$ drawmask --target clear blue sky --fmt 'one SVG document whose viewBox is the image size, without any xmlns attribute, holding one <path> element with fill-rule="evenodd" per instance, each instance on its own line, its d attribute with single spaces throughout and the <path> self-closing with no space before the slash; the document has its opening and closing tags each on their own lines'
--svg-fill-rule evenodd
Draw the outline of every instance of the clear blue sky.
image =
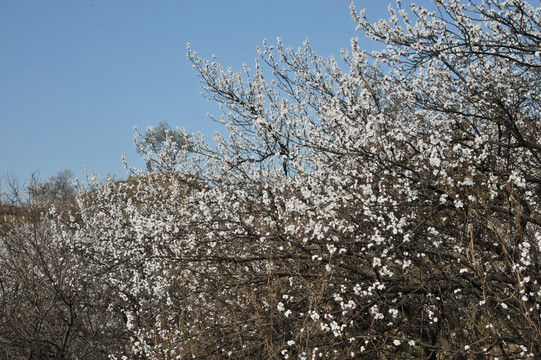
<svg viewBox="0 0 541 360">
<path fill-rule="evenodd" d="M 80 178 L 84 177 L 84 168 L 101 175 L 114 174 L 119 178 L 127 177 L 120 155 L 125 152 L 129 164 L 142 165 L 133 145 L 133 125 L 141 129 L 166 121 L 173 127 L 185 127 L 190 131 L 202 131 L 208 139 L 218 127 L 205 115 L 209 112 L 219 115 L 217 107 L 202 97 L 199 82 L 186 58 L 186 44 L 190 41 L 193 49 L 206 58 L 215 53 L 221 63 L 239 69 L 243 61 L 251 65 L 257 55 L 255 48 L 266 38 L 273 43 L 278 35 L 286 45 L 300 46 L 305 38 L 309 38 L 314 49 L 324 58 L 349 46 L 351 37 L 358 37 L 370 50 L 374 45 L 355 30 L 355 25 L 351 20 L 348 0 L 162 0 L 158 1 L 142 0 L 0 0 L 0 176 L 10 174 L 24 181 L 37 169 L 44 179 L 67 168 Z M 370 19 L 386 17 L 388 0 L 356 0 L 357 8 L 366 8 Z"/>
</svg>

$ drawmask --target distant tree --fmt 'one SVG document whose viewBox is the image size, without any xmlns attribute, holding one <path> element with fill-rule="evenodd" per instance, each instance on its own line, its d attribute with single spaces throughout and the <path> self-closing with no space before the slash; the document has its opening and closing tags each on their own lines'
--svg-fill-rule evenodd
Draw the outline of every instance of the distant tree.
<svg viewBox="0 0 541 360">
<path fill-rule="evenodd" d="M 52 176 L 47 180 L 40 179 L 38 171 L 32 174 L 29 183 L 20 186 L 18 179 L 12 176 L 7 175 L 0 179 L 0 210 L 3 213 L 21 213 L 32 208 L 36 217 L 39 217 L 41 212 L 46 211 L 49 206 L 54 205 L 61 208 L 68 206 L 71 200 L 73 202 L 77 193 L 76 189 L 72 182 L 73 178 L 73 173 L 69 170 L 63 170 Z"/>
<path fill-rule="evenodd" d="M 167 153 L 169 157 L 178 162 L 176 154 L 185 149 L 192 151 L 193 149 L 191 136 L 187 133 L 179 130 L 172 130 L 170 126 L 167 122 L 163 121 L 155 128 L 151 127 L 147 127 L 145 134 L 137 134 L 135 141 L 136 145 L 136 151 L 150 156 L 147 160 L 147 168 L 151 170 L 156 161 L 153 157 L 157 154 L 162 154 Z"/>
<path fill-rule="evenodd" d="M 54 204 L 59 205 L 65 203 L 76 196 L 76 190 L 72 183 L 73 179 L 73 173 L 69 170 L 63 170 L 52 176 L 46 181 L 39 180 L 39 173 L 33 174 L 29 185 L 28 186 L 29 201 L 35 203 L 42 203 L 46 205 Z"/>
</svg>

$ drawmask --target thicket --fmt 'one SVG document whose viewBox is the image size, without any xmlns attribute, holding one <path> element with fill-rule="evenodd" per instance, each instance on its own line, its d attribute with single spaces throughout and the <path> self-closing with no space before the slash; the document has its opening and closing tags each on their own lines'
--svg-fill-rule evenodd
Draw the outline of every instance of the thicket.
<svg viewBox="0 0 541 360">
<path fill-rule="evenodd" d="M 132 169 L 138 181 L 91 181 L 92 190 L 78 197 L 76 209 L 44 211 L 38 221 L 25 221 L 1 227 L 0 348 L 4 357 L 99 358 L 93 348 L 116 359 L 228 358 L 241 359 L 291 358 L 444 359 L 512 359 L 541 356 L 540 268 L 541 236 L 541 91 L 541 11 L 520 0 L 435 1 L 430 10 L 414 5 L 404 10 L 400 2 L 389 8 L 390 18 L 373 24 L 351 4 L 352 15 L 360 31 L 387 47 L 370 55 L 360 48 L 355 38 L 339 58 L 321 59 L 307 42 L 298 49 L 264 43 L 252 70 L 246 66 L 239 72 L 221 66 L 216 59 L 204 60 L 188 47 L 188 57 L 201 80 L 206 96 L 222 105 L 221 121 L 227 135 L 216 135 L 214 147 L 195 134 L 165 132 L 159 147 L 151 146 L 154 130 L 136 134 L 136 143 L 150 165 L 144 170 Z"/>
</svg>

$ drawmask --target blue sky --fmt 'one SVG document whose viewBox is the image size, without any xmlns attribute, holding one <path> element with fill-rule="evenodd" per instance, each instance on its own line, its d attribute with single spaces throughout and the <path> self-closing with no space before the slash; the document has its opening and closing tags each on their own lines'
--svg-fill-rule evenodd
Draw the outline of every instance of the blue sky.
<svg viewBox="0 0 541 360">
<path fill-rule="evenodd" d="M 8 174 L 25 181 L 36 169 L 44 179 L 67 168 L 80 178 L 84 177 L 84 166 L 90 172 L 105 176 L 110 173 L 122 179 L 127 176 L 120 156 L 124 152 L 129 163 L 141 166 L 142 162 L 133 145 L 133 125 L 143 130 L 149 125 L 155 126 L 161 121 L 166 121 L 173 127 L 185 127 L 189 132 L 200 131 L 209 139 L 218 126 L 206 117 L 207 112 L 219 115 L 217 106 L 201 97 L 199 82 L 186 58 L 186 45 L 189 41 L 203 58 L 216 54 L 221 63 L 239 69 L 242 63 L 253 64 L 257 48 L 265 38 L 272 42 L 279 36 L 286 45 L 299 46 L 308 37 L 314 49 L 324 58 L 349 46 L 351 37 L 359 37 L 367 49 L 375 46 L 357 31 L 351 19 L 348 0 L 222 0 L 144 0 L 0 0 L 0 176 Z M 357 8 L 366 8 L 369 19 L 386 18 L 388 1 L 356 0 Z"/>
</svg>

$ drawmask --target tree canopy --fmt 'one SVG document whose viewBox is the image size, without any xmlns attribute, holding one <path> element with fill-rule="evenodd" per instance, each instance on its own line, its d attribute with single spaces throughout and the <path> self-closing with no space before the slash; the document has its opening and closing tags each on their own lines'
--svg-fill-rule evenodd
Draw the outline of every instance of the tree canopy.
<svg viewBox="0 0 541 360">
<path fill-rule="evenodd" d="M 540 266 L 541 246 L 541 60 L 541 11 L 521 0 L 436 1 L 431 10 L 415 5 L 405 9 L 399 1 L 389 8 L 389 19 L 372 23 L 351 3 L 351 14 L 360 32 L 386 46 L 368 55 L 355 38 L 339 58 L 321 59 L 307 41 L 298 49 L 284 46 L 279 38 L 275 44 L 262 43 L 255 66 L 236 71 L 200 57 L 188 45 L 188 58 L 200 78 L 205 96 L 221 104 L 225 135 L 216 135 L 214 147 L 192 134 L 189 148 L 169 146 L 158 149 L 138 147 L 168 179 L 133 169 L 145 182 L 103 183 L 93 191 L 93 202 L 80 201 L 79 218 L 55 226 L 56 240 L 68 247 L 111 304 L 110 312 L 122 313 L 131 342 L 113 358 L 224 358 L 511 359 L 541 356 Z"/>
</svg>

